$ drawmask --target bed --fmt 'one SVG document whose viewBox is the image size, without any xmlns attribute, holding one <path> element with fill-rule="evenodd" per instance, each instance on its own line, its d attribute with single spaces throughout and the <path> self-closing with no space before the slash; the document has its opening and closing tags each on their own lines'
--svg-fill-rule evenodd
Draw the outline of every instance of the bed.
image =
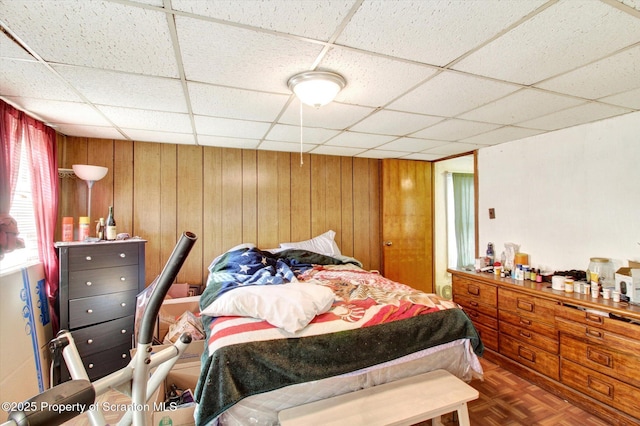
<svg viewBox="0 0 640 426">
<path fill-rule="evenodd" d="M 313 244 L 283 244 L 279 250 L 262 250 L 250 244 L 235 247 L 214 260 L 209 268 L 208 282 L 199 302 L 206 336 L 205 346 L 201 361 L 201 374 L 195 392 L 197 407 L 195 415 L 197 425 L 278 425 L 277 413 L 283 409 L 441 368 L 445 369 L 466 381 L 483 376 L 479 360 L 484 347 L 469 318 L 455 303 L 387 279 L 377 272 L 364 270 L 356 259 L 342 256 L 331 238 L 324 248 Z"/>
</svg>

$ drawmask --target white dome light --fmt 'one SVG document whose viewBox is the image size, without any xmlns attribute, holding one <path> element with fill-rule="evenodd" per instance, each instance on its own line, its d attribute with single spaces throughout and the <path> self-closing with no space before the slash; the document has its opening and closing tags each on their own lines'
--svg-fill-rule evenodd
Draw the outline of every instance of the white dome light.
<svg viewBox="0 0 640 426">
<path fill-rule="evenodd" d="M 304 104 L 315 107 L 319 107 L 327 104 L 334 100 L 335 96 L 345 87 L 346 83 L 345 79 L 338 74 L 324 71 L 308 71 L 296 75 L 290 78 L 288 82 L 288 86 Z"/>
</svg>

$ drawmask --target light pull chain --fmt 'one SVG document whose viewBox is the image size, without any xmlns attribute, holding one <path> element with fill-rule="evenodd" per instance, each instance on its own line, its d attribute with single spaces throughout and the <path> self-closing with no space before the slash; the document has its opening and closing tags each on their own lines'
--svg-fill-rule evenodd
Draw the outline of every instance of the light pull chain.
<svg viewBox="0 0 640 426">
<path fill-rule="evenodd" d="M 299 104 L 300 106 L 300 113 L 299 111 L 300 117 L 300 167 L 302 167 L 304 163 L 303 162 L 303 104 L 300 100 Z"/>
</svg>

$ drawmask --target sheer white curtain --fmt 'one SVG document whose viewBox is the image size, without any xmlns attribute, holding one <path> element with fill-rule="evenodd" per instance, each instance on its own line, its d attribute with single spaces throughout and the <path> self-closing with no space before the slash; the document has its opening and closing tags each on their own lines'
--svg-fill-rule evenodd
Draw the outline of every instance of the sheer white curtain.
<svg viewBox="0 0 640 426">
<path fill-rule="evenodd" d="M 474 264 L 475 238 L 474 207 L 474 175 L 471 173 L 447 173 L 446 179 L 447 193 L 446 195 L 447 199 L 448 267 L 458 268 Z"/>
</svg>

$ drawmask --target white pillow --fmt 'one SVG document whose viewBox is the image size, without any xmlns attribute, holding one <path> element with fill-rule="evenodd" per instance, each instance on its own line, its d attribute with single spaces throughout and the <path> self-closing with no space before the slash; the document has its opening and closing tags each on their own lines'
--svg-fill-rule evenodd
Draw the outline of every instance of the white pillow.
<svg viewBox="0 0 640 426">
<path fill-rule="evenodd" d="M 342 255 L 337 245 L 334 240 L 336 234 L 332 229 L 324 233 L 308 240 L 297 242 L 280 243 L 280 247 L 287 248 L 307 250 L 329 256 Z"/>
<path fill-rule="evenodd" d="M 201 311 L 202 314 L 214 317 L 221 316 L 241 316 L 262 319 L 277 327 L 281 328 L 291 333 L 301 330 L 313 320 L 315 316 L 326 312 L 330 309 L 334 301 L 334 292 L 329 288 L 321 285 L 306 283 L 287 283 L 278 285 L 252 285 L 244 287 L 238 287 L 223 294 L 211 304 Z"/>
</svg>

